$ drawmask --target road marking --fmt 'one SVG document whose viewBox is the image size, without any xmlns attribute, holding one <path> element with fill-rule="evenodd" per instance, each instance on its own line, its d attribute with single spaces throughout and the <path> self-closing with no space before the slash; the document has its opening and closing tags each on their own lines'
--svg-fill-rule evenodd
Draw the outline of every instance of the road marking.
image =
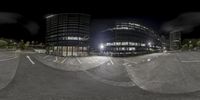
<svg viewBox="0 0 200 100">
<path fill-rule="evenodd" d="M 112 65 L 110 64 L 112 63 L 107 63 L 108 66 Z"/>
<path fill-rule="evenodd" d="M 127 82 L 119 82 L 105 79 L 93 74 L 86 70 L 81 70 L 91 77 L 96 80 L 103 83 L 114 86 L 127 87 L 131 87 L 135 86 L 134 82 L 133 81 Z"/>
<path fill-rule="evenodd" d="M 200 60 L 194 60 L 190 61 L 182 61 L 180 62 L 187 63 L 191 63 L 196 62 L 200 62 Z"/>
<path fill-rule="evenodd" d="M 76 57 L 77 61 L 81 64 L 82 63 L 79 58 Z"/>
<path fill-rule="evenodd" d="M 123 63 L 124 67 L 125 66 L 131 67 L 132 65 L 128 63 Z"/>
<path fill-rule="evenodd" d="M 47 56 L 43 57 L 43 59 L 47 59 L 45 58 L 49 57 L 49 55 L 45 55 Z"/>
<path fill-rule="evenodd" d="M 152 60 L 150 59 L 149 57 L 147 60 L 148 62 Z"/>
<path fill-rule="evenodd" d="M 123 60 L 129 62 L 127 63 L 139 64 L 136 62 L 130 61 L 126 59 L 123 59 Z M 124 64 L 126 64 L 125 62 Z"/>
<path fill-rule="evenodd" d="M 109 61 L 110 61 L 113 66 L 114 64 L 110 57 L 109 56 Z"/>
<path fill-rule="evenodd" d="M 52 62 L 57 62 L 58 58 L 57 56 L 56 59 Z"/>
<path fill-rule="evenodd" d="M 29 56 L 26 56 L 31 63 L 34 64 L 35 64 Z"/>
<path fill-rule="evenodd" d="M 65 59 L 60 62 L 63 63 L 64 63 L 68 57 L 65 58 Z"/>
<path fill-rule="evenodd" d="M 5 59 L 1 59 L 0 61 L 4 61 L 11 60 L 17 58 L 17 56 L 14 56 L 16 57 Z"/>
<path fill-rule="evenodd" d="M 11 60 L 17 58 L 16 50 L 14 56 L 15 57 L 5 59 L 1 59 L 0 61 L 4 61 Z"/>
<path fill-rule="evenodd" d="M 130 63 L 123 63 L 124 66 L 128 65 Z"/>
<path fill-rule="evenodd" d="M 133 65 L 129 64 L 127 66 L 131 67 Z"/>
<path fill-rule="evenodd" d="M 68 62 L 69 64 L 74 65 L 72 61 L 75 59 L 70 59 Z"/>
</svg>

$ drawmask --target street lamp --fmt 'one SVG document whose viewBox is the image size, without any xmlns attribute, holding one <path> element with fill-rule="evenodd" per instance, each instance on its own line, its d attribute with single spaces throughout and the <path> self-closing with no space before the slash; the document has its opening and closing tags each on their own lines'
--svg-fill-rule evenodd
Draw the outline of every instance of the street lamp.
<svg viewBox="0 0 200 100">
<path fill-rule="evenodd" d="M 100 53 L 101 56 L 103 54 L 104 46 L 102 43 L 99 45 Z"/>
<path fill-rule="evenodd" d="M 150 42 L 147 43 L 148 47 L 148 52 L 150 52 L 150 48 L 152 45 L 152 43 Z"/>
<path fill-rule="evenodd" d="M 152 43 L 150 42 L 148 42 L 148 46 L 151 47 Z"/>
<path fill-rule="evenodd" d="M 102 50 L 104 49 L 104 45 L 101 43 L 99 47 L 101 51 Z"/>
</svg>

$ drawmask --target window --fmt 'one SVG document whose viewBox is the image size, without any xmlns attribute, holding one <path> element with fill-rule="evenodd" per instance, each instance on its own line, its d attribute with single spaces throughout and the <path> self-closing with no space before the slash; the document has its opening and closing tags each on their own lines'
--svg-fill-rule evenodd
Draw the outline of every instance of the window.
<svg viewBox="0 0 200 100">
<path fill-rule="evenodd" d="M 122 45 L 128 45 L 128 42 L 122 42 Z"/>
<path fill-rule="evenodd" d="M 143 47 L 147 45 L 143 43 L 141 43 L 141 47 L 142 45 Z"/>
<path fill-rule="evenodd" d="M 87 49 L 87 47 L 83 47 L 83 50 L 86 51 Z"/>
<path fill-rule="evenodd" d="M 57 46 L 54 46 L 54 50 L 57 50 Z"/>
<path fill-rule="evenodd" d="M 115 42 L 115 45 L 120 45 L 120 42 Z"/>
<path fill-rule="evenodd" d="M 134 51 L 135 49 L 135 47 L 129 47 L 129 51 Z"/>
<path fill-rule="evenodd" d="M 112 43 L 106 43 L 106 46 L 112 46 L 114 44 Z"/>
</svg>

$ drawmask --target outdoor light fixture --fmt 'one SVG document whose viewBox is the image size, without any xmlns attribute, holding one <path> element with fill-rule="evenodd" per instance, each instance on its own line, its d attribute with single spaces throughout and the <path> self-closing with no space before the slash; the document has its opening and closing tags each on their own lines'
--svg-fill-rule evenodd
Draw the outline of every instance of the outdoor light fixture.
<svg viewBox="0 0 200 100">
<path fill-rule="evenodd" d="M 104 49 L 104 45 L 101 43 L 99 47 L 102 51 Z"/>
<path fill-rule="evenodd" d="M 151 42 L 148 42 L 148 46 L 151 46 Z"/>
</svg>

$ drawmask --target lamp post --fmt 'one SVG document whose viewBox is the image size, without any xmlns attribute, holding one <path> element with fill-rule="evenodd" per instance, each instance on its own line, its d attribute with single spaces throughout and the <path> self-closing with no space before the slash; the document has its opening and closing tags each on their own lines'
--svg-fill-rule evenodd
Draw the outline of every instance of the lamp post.
<svg viewBox="0 0 200 100">
<path fill-rule="evenodd" d="M 148 42 L 148 50 L 150 54 L 150 49 L 152 45 L 152 43 L 150 42 Z"/>
<path fill-rule="evenodd" d="M 100 51 L 100 55 L 102 55 L 104 50 L 104 44 L 102 42 L 99 46 Z"/>
</svg>

